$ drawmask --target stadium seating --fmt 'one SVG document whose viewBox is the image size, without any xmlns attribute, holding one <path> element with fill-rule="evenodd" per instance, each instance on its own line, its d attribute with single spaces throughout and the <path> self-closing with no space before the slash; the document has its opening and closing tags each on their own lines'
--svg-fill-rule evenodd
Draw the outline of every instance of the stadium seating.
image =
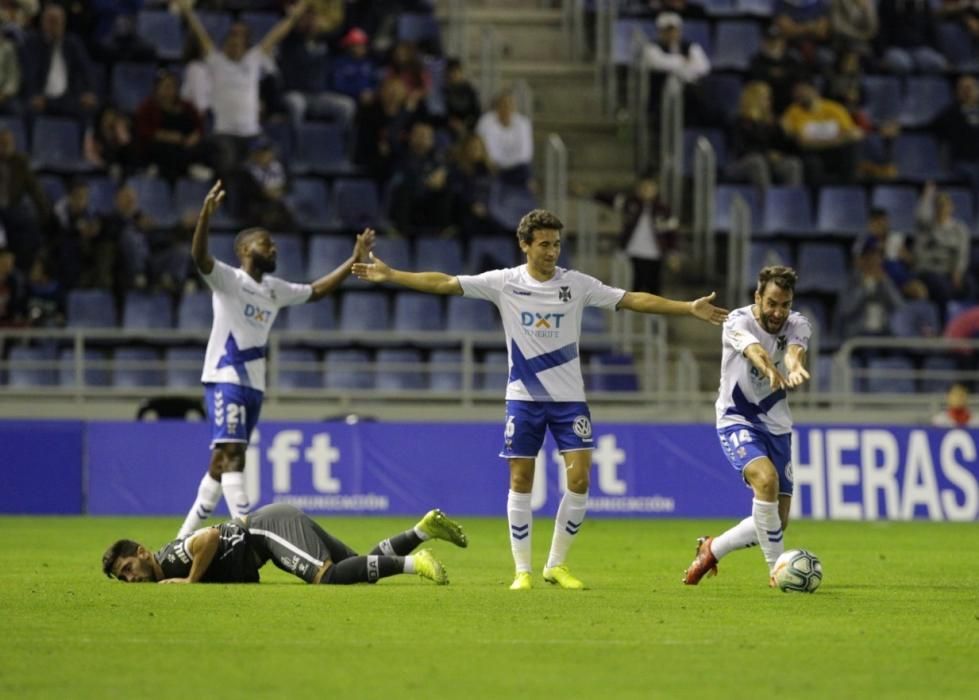
<svg viewBox="0 0 979 700">
<path fill-rule="evenodd" d="M 97 213 L 106 214 L 112 211 L 115 205 L 115 198 L 117 191 L 117 185 L 111 178 L 104 176 L 92 176 L 87 178 L 90 196 L 90 203 L 93 210 Z"/>
<path fill-rule="evenodd" d="M 634 392 L 639 390 L 639 383 L 634 368 L 632 355 L 617 353 L 595 354 L 589 359 L 588 366 L 591 379 L 590 385 L 592 390 L 597 391 L 620 392 Z"/>
<path fill-rule="evenodd" d="M 961 187 L 944 187 L 940 190 L 945 193 L 951 198 L 954 208 L 953 217 L 960 219 L 966 223 L 971 228 L 975 219 L 974 202 L 972 192 L 968 189 Z"/>
<path fill-rule="evenodd" d="M 410 242 L 406 239 L 401 238 L 385 237 L 376 241 L 374 252 L 379 257 L 387 264 L 394 268 L 403 270 L 412 269 L 412 254 Z"/>
<path fill-rule="evenodd" d="M 197 11 L 197 15 L 201 23 L 214 43 L 218 46 L 222 45 L 233 21 L 232 16 L 228 13 L 216 11 Z M 250 37 L 252 42 L 258 41 L 255 36 Z"/>
<path fill-rule="evenodd" d="M 425 389 L 427 385 L 427 372 L 421 367 L 401 367 L 397 365 L 420 364 L 422 360 L 420 351 L 411 349 L 382 349 L 377 352 L 377 368 L 375 388 L 379 390 L 396 391 Z"/>
<path fill-rule="evenodd" d="M 761 40 L 761 30 L 758 24 L 753 21 L 732 20 L 719 22 L 716 27 L 714 50 L 712 64 L 713 69 L 718 70 L 730 69 L 742 71 L 747 70 L 752 56 L 759 51 Z"/>
<path fill-rule="evenodd" d="M 870 357 L 867 362 L 866 389 L 867 393 L 899 393 L 906 394 L 915 392 L 915 380 L 909 376 L 896 376 L 896 373 L 907 372 L 915 368 L 910 358 L 903 356 L 888 356 L 886 357 Z"/>
<path fill-rule="evenodd" d="M 805 273 L 800 278 L 796 289 L 797 293 L 825 293 L 838 294 L 845 290 L 849 273 L 848 259 L 843 247 L 834 243 L 816 242 L 818 243 L 803 242 L 799 248 L 798 268 Z"/>
<path fill-rule="evenodd" d="M 390 326 L 390 315 L 388 309 L 388 300 L 386 294 L 382 292 L 364 291 L 350 291 L 344 293 L 341 302 L 341 311 L 339 328 L 343 331 L 373 331 L 388 330 Z"/>
<path fill-rule="evenodd" d="M 201 383 L 201 377 L 205 356 L 205 346 L 196 347 L 173 347 L 165 349 L 165 366 L 166 386 L 174 388 L 198 388 Z"/>
<path fill-rule="evenodd" d="M 878 123 L 897 119 L 901 111 L 902 89 L 900 79 L 894 76 L 880 75 L 876 76 L 864 76 L 862 83 L 865 108 L 869 116 L 873 121 Z"/>
<path fill-rule="evenodd" d="M 715 199 L 714 230 L 725 233 L 731 229 L 731 207 L 736 197 L 741 197 L 748 206 L 751 218 L 750 223 L 752 229 L 757 229 L 762 221 L 763 208 L 762 204 L 763 199 L 758 189 L 748 185 L 738 185 L 722 184 L 717 187 Z"/>
<path fill-rule="evenodd" d="M 635 57 L 633 50 L 635 41 L 656 41 L 655 23 L 650 20 L 626 19 L 617 19 L 613 28 L 611 52 L 612 63 L 617 66 L 624 66 L 632 64 Z"/>
<path fill-rule="evenodd" d="M 116 106 L 126 113 L 134 113 L 139 105 L 152 93 L 157 70 L 155 64 L 139 63 L 127 63 L 123 62 L 115 64 L 112 70 L 111 89 L 112 99 Z"/>
<path fill-rule="evenodd" d="M 450 296 L 447 303 L 446 316 L 446 328 L 451 331 L 458 332 L 481 332 L 494 331 L 499 328 L 498 312 L 493 304 L 486 301 L 466 298 L 462 296 Z"/>
<path fill-rule="evenodd" d="M 321 230 L 331 227 L 334 222 L 331 213 L 331 204 L 328 186 L 319 178 L 301 177 L 292 181 L 286 200 L 299 226 L 306 230 Z"/>
<path fill-rule="evenodd" d="M 455 392 L 462 390 L 462 353 L 457 350 L 450 350 L 440 349 L 432 351 L 429 360 L 429 387 L 432 391 Z"/>
<path fill-rule="evenodd" d="M 153 46 L 158 58 L 168 61 L 178 60 L 182 54 L 184 38 L 179 16 L 166 11 L 143 10 L 137 17 L 137 34 Z"/>
<path fill-rule="evenodd" d="M 792 266 L 793 260 L 789 244 L 783 240 L 776 241 L 764 240 L 753 240 L 750 245 L 748 259 L 749 268 L 746 272 L 746 278 L 749 288 L 754 289 L 758 273 L 763 267 L 774 265 L 785 265 Z"/>
<path fill-rule="evenodd" d="M 277 357 L 278 365 L 278 374 L 275 386 L 280 389 L 315 389 L 323 386 L 323 374 L 316 351 L 309 348 L 291 348 L 285 347 L 280 349 Z"/>
<path fill-rule="evenodd" d="M 951 91 L 947 79 L 943 77 L 923 76 L 912 76 L 907 79 L 905 90 L 898 119 L 904 127 L 921 127 L 926 125 L 934 119 L 952 100 Z"/>
<path fill-rule="evenodd" d="M 67 327 L 72 328 L 111 328 L 117 325 L 115 303 L 111 294 L 103 290 L 90 290 L 76 289 L 68 292 L 67 299 Z"/>
<path fill-rule="evenodd" d="M 292 234 L 284 234 L 278 233 L 273 236 L 277 253 L 277 262 L 275 276 L 291 282 L 305 282 L 306 268 L 305 259 L 303 251 L 303 242 L 299 236 Z"/>
<path fill-rule="evenodd" d="M 493 269 L 511 267 L 518 264 L 517 245 L 516 239 L 512 237 L 493 236 L 491 237 L 475 237 L 470 240 L 467 270 L 474 274 Z"/>
<path fill-rule="evenodd" d="M 958 369 L 958 364 L 953 357 L 938 355 L 929 355 L 924 360 L 922 364 L 922 369 L 926 371 L 947 373 L 956 372 Z M 921 384 L 920 391 L 928 393 L 933 393 L 946 392 L 953 381 L 950 375 L 942 378 L 933 378 L 921 380 Z"/>
<path fill-rule="evenodd" d="M 282 15 L 272 12 L 245 11 L 241 14 L 240 19 L 248 28 L 251 41 L 254 43 L 260 42 L 278 22 L 283 19 Z"/>
<path fill-rule="evenodd" d="M 890 321 L 890 328 L 893 335 L 897 337 L 924 337 L 940 335 L 942 328 L 939 311 L 935 303 L 925 300 L 916 300 L 907 302 L 892 313 Z"/>
<path fill-rule="evenodd" d="M 164 294 L 153 294 L 142 292 L 130 292 L 125 296 L 122 326 L 127 329 L 136 330 L 167 329 L 173 327 L 173 312 L 170 298 Z"/>
<path fill-rule="evenodd" d="M 209 251 L 213 257 L 233 267 L 239 266 L 239 261 L 234 249 L 234 242 L 235 234 L 217 233 L 212 233 L 209 237 Z"/>
<path fill-rule="evenodd" d="M 894 160 L 898 170 L 898 176 L 905 180 L 922 183 L 929 181 L 941 181 L 947 178 L 948 174 L 942 162 L 936 138 L 930 134 L 915 133 L 911 134 L 906 133 L 897 137 L 894 144 Z"/>
<path fill-rule="evenodd" d="M 64 182 L 61 177 L 54 175 L 43 175 L 38 178 L 42 189 L 49 201 L 52 205 L 56 203 L 66 195 L 66 190 Z"/>
<path fill-rule="evenodd" d="M 416 240 L 415 249 L 415 260 L 411 269 L 422 271 L 438 271 L 450 274 L 458 274 L 462 272 L 463 266 L 462 248 L 458 240 L 454 239 L 430 238 L 423 237 Z"/>
<path fill-rule="evenodd" d="M 137 387 L 159 387 L 164 385 L 165 371 L 160 366 L 160 358 L 158 352 L 155 348 L 143 347 L 123 347 L 115 350 L 112 363 L 113 369 L 112 383 L 116 387 L 132 388 Z"/>
<path fill-rule="evenodd" d="M 765 199 L 762 218 L 762 231 L 770 235 L 778 233 L 804 235 L 812 232 L 814 228 L 811 212 L 811 205 L 808 191 L 804 187 L 781 186 L 768 188 Z"/>
<path fill-rule="evenodd" d="M 728 119 L 733 119 L 737 112 L 741 93 L 743 89 L 744 82 L 739 76 L 725 73 L 713 73 L 705 77 L 702 82 L 704 94 L 711 95 L 711 102 L 720 108 Z"/>
<path fill-rule="evenodd" d="M 719 171 L 723 170 L 727 163 L 727 143 L 723 130 L 711 128 L 686 128 L 683 134 L 684 141 L 683 160 L 684 173 L 689 175 L 694 171 L 695 151 L 698 139 L 702 137 L 709 141 L 714 151 L 716 165 Z"/>
<path fill-rule="evenodd" d="M 40 346 L 36 347 L 20 345 L 12 347 L 9 352 L 7 360 L 10 364 L 7 374 L 7 384 L 12 387 L 28 387 L 51 386 L 58 384 L 58 376 L 56 368 L 54 347 L 48 346 Z"/>
<path fill-rule="evenodd" d="M 489 218 L 498 225 L 507 230 L 515 231 L 521 218 L 529 211 L 538 207 L 537 197 L 526 187 L 506 185 L 495 182 L 491 186 L 487 207 L 489 212 Z"/>
<path fill-rule="evenodd" d="M 39 116 L 34 121 L 32 139 L 32 159 L 34 167 L 39 169 L 69 172 L 83 172 L 92 168 L 82 157 L 82 134 L 78 123 L 72 119 L 61 117 L 51 117 Z"/>
<path fill-rule="evenodd" d="M 371 180 L 338 178 L 334 184 L 334 194 L 335 208 L 342 226 L 349 229 L 359 229 L 376 225 L 379 221 L 380 201 L 376 186 Z"/>
<path fill-rule="evenodd" d="M 760 17 L 771 17 L 774 13 L 775 0 L 736 0 L 737 7 L 738 11 L 742 13 L 756 15 Z"/>
<path fill-rule="evenodd" d="M 704 0 L 702 6 L 707 14 L 712 17 L 722 17 L 735 14 L 738 10 L 736 0 Z"/>
<path fill-rule="evenodd" d="M 440 35 L 439 28 L 436 18 L 432 15 L 419 13 L 400 13 L 397 19 L 397 36 L 399 40 L 408 41 L 418 43 L 428 41 L 438 41 Z"/>
<path fill-rule="evenodd" d="M 951 66 L 960 71 L 975 71 L 977 67 L 977 59 L 972 37 L 961 21 L 946 21 L 936 24 L 936 43 L 949 62 Z"/>
<path fill-rule="evenodd" d="M 212 300 L 210 291 L 205 290 L 185 295 L 179 301 L 177 316 L 177 328 L 184 330 L 206 330 L 211 327 L 212 319 Z"/>
<path fill-rule="evenodd" d="M 6 116 L 0 116 L 0 129 L 9 129 L 13 134 L 16 151 L 25 153 L 29 151 L 27 136 L 23 121 L 19 116 Z"/>
<path fill-rule="evenodd" d="M 144 175 L 139 175 L 130 178 L 126 183 L 135 190 L 140 210 L 151 219 L 157 227 L 166 227 L 174 225 L 178 218 L 175 209 L 173 196 L 169 185 L 165 180 Z"/>
<path fill-rule="evenodd" d="M 708 57 L 713 54 L 713 44 L 710 23 L 704 20 L 686 19 L 683 24 L 682 31 L 683 39 L 689 42 L 698 44 L 703 50 Z"/>
<path fill-rule="evenodd" d="M 486 351 L 482 359 L 482 371 L 477 371 L 475 385 L 478 390 L 497 392 L 502 396 L 506 389 L 509 374 L 508 363 L 508 355 L 506 351 Z"/>
<path fill-rule="evenodd" d="M 286 322 L 284 327 L 291 331 L 318 332 L 335 330 L 337 328 L 335 296 L 327 296 L 314 302 L 292 306 L 282 310 L 280 314 L 285 313 Z"/>
<path fill-rule="evenodd" d="M 915 229 L 915 218 L 914 213 L 918 196 L 914 188 L 906 186 L 890 185 L 878 185 L 873 190 L 871 197 L 871 206 L 883 208 L 888 212 L 890 224 L 892 230 L 909 233 Z"/>
<path fill-rule="evenodd" d="M 445 323 L 441 298 L 433 295 L 411 292 L 400 292 L 395 295 L 393 329 L 400 332 L 411 332 L 442 331 Z M 419 339 L 424 340 L 424 335 L 419 335 Z"/>
<path fill-rule="evenodd" d="M 330 350 L 325 354 L 324 363 L 324 386 L 328 389 L 374 389 L 374 375 L 369 366 L 371 361 L 369 351 L 361 349 Z"/>
<path fill-rule="evenodd" d="M 82 377 L 85 385 L 91 387 L 106 387 L 110 385 L 111 379 L 108 356 L 104 350 L 92 348 L 87 348 L 83 354 L 85 368 Z M 77 371 L 75 350 L 68 348 L 62 350 L 59 354 L 59 384 L 64 387 L 73 387 L 77 385 Z"/>
<path fill-rule="evenodd" d="M 862 187 L 828 186 L 820 188 L 817 209 L 817 220 L 816 227 L 820 232 L 834 234 L 857 234 L 866 230 L 868 211 L 865 191 Z"/>
<path fill-rule="evenodd" d="M 297 130 L 295 148 L 289 165 L 292 171 L 298 173 L 337 174 L 349 172 L 351 168 L 347 152 L 343 126 L 335 123 L 310 122 L 301 124 Z"/>
</svg>

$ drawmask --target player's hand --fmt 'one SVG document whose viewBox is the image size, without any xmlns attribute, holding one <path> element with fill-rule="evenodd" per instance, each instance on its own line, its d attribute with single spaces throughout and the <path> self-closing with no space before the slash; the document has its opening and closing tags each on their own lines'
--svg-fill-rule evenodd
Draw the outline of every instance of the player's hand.
<svg viewBox="0 0 979 700">
<path fill-rule="evenodd" d="M 161 584 L 185 584 L 190 583 L 189 578 L 170 578 L 168 579 L 164 579 L 158 582 Z"/>
<path fill-rule="evenodd" d="M 787 387 L 787 380 L 774 365 L 770 365 L 765 368 L 764 372 L 770 384 L 771 391 L 776 391 Z"/>
<path fill-rule="evenodd" d="M 787 376 L 786 375 L 785 383 L 787 387 L 792 388 L 799 386 L 807 380 L 810 379 L 810 373 L 804 368 L 801 367 L 789 372 Z"/>
<path fill-rule="evenodd" d="M 370 263 L 356 263 L 353 267 L 352 271 L 354 275 L 361 279 L 372 282 L 385 282 L 390 278 L 391 272 L 391 268 L 373 254 L 371 251 L 369 254 Z"/>
<path fill-rule="evenodd" d="M 719 325 L 725 321 L 728 315 L 728 310 L 714 305 L 711 303 L 716 296 L 716 292 L 712 292 L 707 296 L 699 298 L 692 302 L 691 307 L 691 314 L 700 319 L 711 323 L 715 325 Z"/>
<path fill-rule="evenodd" d="M 223 201 L 226 195 L 222 182 L 218 180 L 205 197 L 201 212 L 203 216 L 211 217 Z"/>
<path fill-rule="evenodd" d="M 373 248 L 375 241 L 376 234 L 373 229 L 367 228 L 356 237 L 356 241 L 353 253 L 356 261 L 365 260 Z"/>
</svg>

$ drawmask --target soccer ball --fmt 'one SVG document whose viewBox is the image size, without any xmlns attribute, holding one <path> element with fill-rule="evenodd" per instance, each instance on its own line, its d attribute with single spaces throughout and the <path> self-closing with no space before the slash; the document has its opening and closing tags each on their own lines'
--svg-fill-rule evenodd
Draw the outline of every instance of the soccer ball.
<svg viewBox="0 0 979 700">
<path fill-rule="evenodd" d="M 792 591 L 813 593 L 820 585 L 822 580 L 822 565 L 818 557 L 810 551 L 803 549 L 786 550 L 776 561 L 772 572 L 772 576 L 778 588 L 784 592 Z"/>
</svg>

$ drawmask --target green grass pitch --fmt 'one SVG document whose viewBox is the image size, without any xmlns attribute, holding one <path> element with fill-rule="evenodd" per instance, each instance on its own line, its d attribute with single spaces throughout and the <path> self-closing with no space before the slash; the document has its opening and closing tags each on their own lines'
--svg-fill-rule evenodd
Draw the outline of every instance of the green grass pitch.
<svg viewBox="0 0 979 700">
<path fill-rule="evenodd" d="M 806 546 L 821 556 L 826 573 L 822 588 L 812 596 L 768 590 L 760 551 L 735 552 L 722 562 L 719 576 L 693 588 L 680 585 L 680 575 L 692 556 L 696 535 L 718 532 L 730 522 L 589 520 L 576 543 L 569 563 L 591 589 L 565 592 L 543 583 L 539 577 L 554 521 L 538 517 L 534 542 L 535 590 L 510 592 L 511 562 L 504 519 L 461 518 L 472 543 L 465 551 L 439 541 L 434 548 L 449 570 L 451 585 L 442 588 L 412 576 L 394 577 L 374 586 L 310 587 L 268 566 L 259 586 L 188 586 L 126 585 L 103 578 L 97 566 L 104 548 L 118 536 L 130 536 L 156 548 L 174 533 L 178 519 L 38 518 L 0 517 L 0 698 L 216 697 L 473 698 L 881 698 L 979 698 L 979 539 L 975 524 L 796 522 L 787 533 L 787 546 Z M 320 518 L 329 531 L 362 550 L 411 523 L 399 518 Z"/>
</svg>

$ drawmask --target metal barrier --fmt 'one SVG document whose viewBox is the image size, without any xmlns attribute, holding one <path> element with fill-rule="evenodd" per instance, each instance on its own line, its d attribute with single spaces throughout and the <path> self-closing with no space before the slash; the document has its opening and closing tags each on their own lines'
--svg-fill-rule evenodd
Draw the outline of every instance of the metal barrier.
<svg viewBox="0 0 979 700">
<path fill-rule="evenodd" d="M 526 117 L 533 124 L 535 111 L 533 90 L 526 80 L 521 78 L 513 81 L 511 87 L 515 100 L 518 112 Z M 498 78 L 497 82 L 500 82 Z"/>
<path fill-rule="evenodd" d="M 692 236 L 692 252 L 696 260 L 701 261 L 703 275 L 708 279 L 712 279 L 716 272 L 716 244 L 714 233 L 716 181 L 716 156 L 712 145 L 706 138 L 700 137 L 697 141 L 694 155 L 693 182 L 693 219 L 691 232 Z"/>
<path fill-rule="evenodd" d="M 683 86 L 679 79 L 670 75 L 664 82 L 660 105 L 660 141 L 659 145 L 660 191 L 673 212 L 681 212 L 683 203 L 683 172 L 684 168 L 683 139 L 684 117 Z"/>
<path fill-rule="evenodd" d="M 596 91 L 601 97 L 602 103 L 606 116 L 612 116 L 618 108 L 618 77 L 611 53 L 613 44 L 613 34 L 618 11 L 616 0 L 596 0 L 595 6 L 596 12 Z"/>
<path fill-rule="evenodd" d="M 600 262 L 598 223 L 598 218 L 599 205 L 594 201 L 584 198 L 578 198 L 575 202 L 575 224 L 576 240 L 574 268 L 578 270 L 594 276 L 600 276 L 599 270 Z"/>
<path fill-rule="evenodd" d="M 557 215 L 562 222 L 568 222 L 568 172 L 567 149 L 561 137 L 555 133 L 550 133 L 547 138 L 545 156 L 544 206 Z"/>
<path fill-rule="evenodd" d="M 465 0 L 448 0 L 447 5 L 446 41 L 445 42 L 448 55 L 456 57 L 464 63 L 468 61 L 469 51 L 468 26 L 468 19 Z"/>
<path fill-rule="evenodd" d="M 482 105 L 493 105 L 500 90 L 500 76 L 501 48 L 498 34 L 493 26 L 485 26 L 480 33 L 480 61 L 478 69 L 478 88 Z"/>
<path fill-rule="evenodd" d="M 728 237 L 727 262 L 727 291 L 725 301 L 730 307 L 736 307 L 744 304 L 744 296 L 747 286 L 746 275 L 749 265 L 749 256 L 752 230 L 751 213 L 750 208 L 745 200 L 741 197 L 736 195 L 732 203 L 730 216 L 731 226 Z"/>
<path fill-rule="evenodd" d="M 562 16 L 562 31 L 564 35 L 569 58 L 573 61 L 581 61 L 585 54 L 585 48 L 584 3 L 580 0 L 562 0 L 561 4 Z"/>
</svg>

